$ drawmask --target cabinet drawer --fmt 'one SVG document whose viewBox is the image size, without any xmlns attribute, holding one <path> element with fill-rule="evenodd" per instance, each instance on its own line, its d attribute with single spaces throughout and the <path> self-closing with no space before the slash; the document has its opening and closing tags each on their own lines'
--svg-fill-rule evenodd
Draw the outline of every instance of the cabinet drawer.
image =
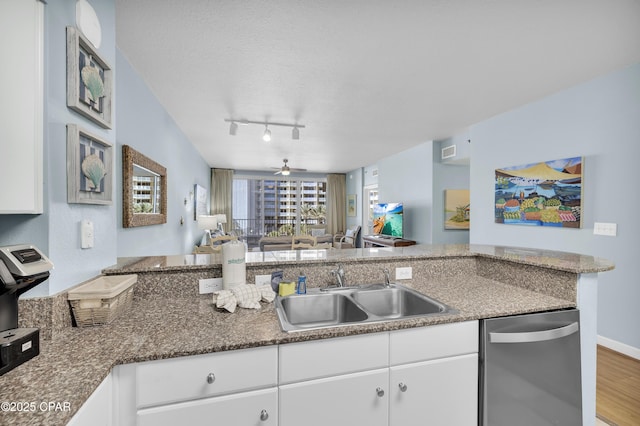
<svg viewBox="0 0 640 426">
<path fill-rule="evenodd" d="M 277 381 L 277 347 L 264 347 L 171 359 L 141 363 L 136 366 L 136 387 L 137 407 L 142 407 L 218 395 L 225 393 L 275 386 Z"/>
<path fill-rule="evenodd" d="M 279 346 L 279 380 L 280 384 L 350 373 L 378 368 L 387 367 L 389 359 L 388 352 L 388 333 L 375 333 L 375 334 L 334 338 L 325 340 L 286 344 Z"/>
<path fill-rule="evenodd" d="M 187 425 L 191 426 L 218 425 L 245 425 L 278 426 L 278 404 L 277 387 L 267 389 L 180 403 L 165 406 L 139 410 L 137 414 L 137 426 L 164 426 Z"/>
<path fill-rule="evenodd" d="M 465 322 L 440 325 L 390 332 L 390 365 L 396 365 L 446 357 L 474 353 L 478 353 L 478 321 Z"/>
</svg>

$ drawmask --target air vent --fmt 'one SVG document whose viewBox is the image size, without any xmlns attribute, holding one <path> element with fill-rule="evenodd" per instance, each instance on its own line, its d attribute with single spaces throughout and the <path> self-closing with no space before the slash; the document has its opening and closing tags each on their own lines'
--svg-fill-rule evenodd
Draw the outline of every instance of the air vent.
<svg viewBox="0 0 640 426">
<path fill-rule="evenodd" d="M 452 145 L 441 149 L 441 158 L 442 160 L 454 157 L 456 156 L 456 145 Z"/>
</svg>

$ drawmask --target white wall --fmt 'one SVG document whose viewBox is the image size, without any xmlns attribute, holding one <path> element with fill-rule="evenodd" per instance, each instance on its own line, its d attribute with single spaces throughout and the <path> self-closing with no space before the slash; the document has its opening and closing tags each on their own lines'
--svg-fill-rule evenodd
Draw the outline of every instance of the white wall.
<svg viewBox="0 0 640 426">
<path fill-rule="evenodd" d="M 581 253 L 610 259 L 616 263 L 616 270 L 599 274 L 598 334 L 640 349 L 640 333 L 636 330 L 640 320 L 640 288 L 637 271 L 639 231 L 637 215 L 640 210 L 640 198 L 636 193 L 638 162 L 640 158 L 640 63 L 569 89 L 477 124 L 471 127 L 471 220 L 470 243 L 533 247 Z M 583 179 L 583 229 L 548 228 L 494 224 L 494 169 L 503 167 L 563 158 L 573 156 L 584 156 Z M 618 235 L 614 237 L 592 235 L 594 222 L 610 222 L 618 224 Z"/>
</svg>

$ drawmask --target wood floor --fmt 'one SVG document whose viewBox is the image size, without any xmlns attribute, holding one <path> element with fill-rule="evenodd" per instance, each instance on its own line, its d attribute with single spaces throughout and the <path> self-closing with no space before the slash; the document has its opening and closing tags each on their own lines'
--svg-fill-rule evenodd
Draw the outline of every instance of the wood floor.
<svg viewBox="0 0 640 426">
<path fill-rule="evenodd" d="M 596 408 L 597 416 L 612 425 L 621 426 L 640 426 L 640 361 L 599 345 L 597 352 L 597 381 Z"/>
</svg>

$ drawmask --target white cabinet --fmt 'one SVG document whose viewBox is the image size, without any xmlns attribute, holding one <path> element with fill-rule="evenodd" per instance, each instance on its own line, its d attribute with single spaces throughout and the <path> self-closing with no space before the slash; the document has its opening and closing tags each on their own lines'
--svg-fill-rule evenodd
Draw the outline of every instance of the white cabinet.
<svg viewBox="0 0 640 426">
<path fill-rule="evenodd" d="M 38 214 L 43 212 L 43 107 L 44 103 L 43 74 L 43 64 L 44 4 L 38 0 L 1 0 L 0 5 L 0 26 L 4 35 L 0 43 L 0 55 L 3 59 L 3 66 L 0 66 L 0 145 L 0 157 L 3 161 L 0 170 L 0 214 L 19 214 L 23 213 Z"/>
<path fill-rule="evenodd" d="M 278 426 L 278 401 L 277 388 L 273 387 L 268 389 L 241 393 L 186 402 L 161 406 L 160 407 L 138 410 L 137 415 L 137 426 L 170 426 L 183 425 L 196 426 L 215 425 Z"/>
<path fill-rule="evenodd" d="M 354 336 L 282 345 L 279 351 L 279 403 L 280 426 L 343 426 L 361 425 L 374 426 L 386 426 L 388 417 L 388 333 L 378 333 L 368 335 Z"/>
<path fill-rule="evenodd" d="M 115 417 L 119 425 L 233 424 L 271 426 L 278 426 L 277 366 L 278 347 L 272 346 L 184 357 L 119 366 L 114 370 L 117 383 Z"/>
<path fill-rule="evenodd" d="M 379 426 L 387 426 L 389 403 L 387 388 L 389 377 L 388 368 L 376 370 L 350 374 L 280 386 L 279 390 L 280 406 L 280 426 L 352 426 L 356 425 Z"/>
<path fill-rule="evenodd" d="M 390 333 L 390 426 L 432 425 L 450 424 L 458 426 L 477 425 L 478 413 L 478 322 L 474 321 L 398 331 Z"/>
<path fill-rule="evenodd" d="M 109 426 L 113 424 L 112 419 L 112 394 L 113 390 L 112 377 L 110 373 L 90 396 L 84 404 L 80 408 L 67 424 L 67 426 L 81 426 L 85 425 L 102 426 Z"/>
<path fill-rule="evenodd" d="M 370 426 L 453 425 L 460 426 L 477 425 L 478 369 L 478 322 L 474 321 L 388 332 L 384 332 L 185 357 L 118 366 L 114 371 L 115 388 L 114 425 L 177 425 L 230 424 L 264 426 L 340 426 L 365 425 Z"/>
<path fill-rule="evenodd" d="M 473 321 L 375 334 L 282 345 L 279 354 L 279 403 L 280 426 L 311 425 L 385 425 L 398 426 L 450 424 L 460 426 L 477 425 L 478 369 L 478 323 Z"/>
<path fill-rule="evenodd" d="M 390 424 L 395 426 L 456 425 L 456 426 L 477 425 L 478 416 L 477 411 L 477 395 L 478 384 L 477 371 L 478 359 L 477 354 L 470 354 L 455 357 L 451 357 L 394 367 L 390 368 Z"/>
</svg>

